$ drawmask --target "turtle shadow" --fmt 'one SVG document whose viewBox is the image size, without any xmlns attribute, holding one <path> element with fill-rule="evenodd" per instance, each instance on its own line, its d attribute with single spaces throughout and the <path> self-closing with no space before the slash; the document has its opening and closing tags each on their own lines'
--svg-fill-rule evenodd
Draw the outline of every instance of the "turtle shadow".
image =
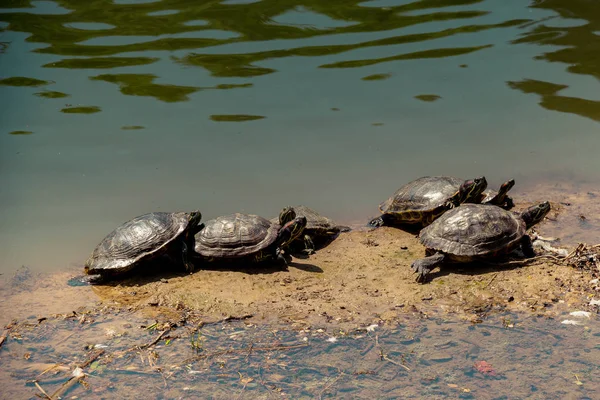
<svg viewBox="0 0 600 400">
<path fill-rule="evenodd" d="M 339 237 L 341 233 L 350 231 L 344 231 L 336 233 L 335 235 L 330 235 L 326 237 L 313 237 L 313 241 L 314 247 L 315 252 L 322 250 L 326 248 L 330 245 Z M 310 255 L 303 249 L 305 248 L 302 241 L 302 245 L 292 244 L 284 251 L 288 252 L 296 258 L 300 259 L 305 260 L 310 258 Z"/>
<path fill-rule="evenodd" d="M 256 264 L 242 261 L 230 261 L 196 262 L 196 271 L 204 270 L 209 271 L 224 271 L 245 273 L 251 275 L 270 274 L 289 271 L 289 267 L 293 267 L 299 269 L 309 272 L 322 273 L 323 271 L 321 268 L 315 265 L 304 263 L 298 263 L 293 260 L 288 261 L 288 266 L 283 266 L 275 262 L 265 262 Z"/>
<path fill-rule="evenodd" d="M 293 267 L 306 272 L 319 273 L 323 273 L 324 271 L 322 268 L 316 265 L 308 263 L 302 263 L 292 262 L 288 265 Z"/>
<path fill-rule="evenodd" d="M 509 271 L 525 267 L 529 265 L 526 261 L 528 259 L 512 257 L 514 258 L 508 258 L 498 259 L 495 261 L 475 261 L 467 263 L 449 263 L 445 264 L 431 272 L 427 276 L 427 284 L 433 280 L 452 274 L 475 276 L 486 275 L 503 271 Z M 508 261 L 523 261 L 523 264 L 507 264 Z"/>
<path fill-rule="evenodd" d="M 107 277 L 102 282 L 90 285 L 93 286 L 108 286 L 113 287 L 120 286 L 124 286 L 128 287 L 133 286 L 143 285 L 159 281 L 182 277 L 189 274 L 182 265 L 169 261 L 168 258 L 149 261 L 131 270 L 113 277 Z"/>
</svg>

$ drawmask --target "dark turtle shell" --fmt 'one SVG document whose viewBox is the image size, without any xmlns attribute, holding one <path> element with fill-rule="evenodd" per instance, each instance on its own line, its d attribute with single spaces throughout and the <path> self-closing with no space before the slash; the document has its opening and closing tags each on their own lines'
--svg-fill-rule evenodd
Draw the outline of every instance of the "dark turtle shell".
<svg viewBox="0 0 600 400">
<path fill-rule="evenodd" d="M 475 258 L 491 256 L 508 252 L 518 246 L 526 232 L 526 223 L 519 215 L 496 206 L 475 204 L 463 204 L 458 207 L 448 211 L 420 232 L 419 238 L 422 244 L 431 250 L 440 251 L 449 255 L 456 261 L 469 261 Z"/>
<path fill-rule="evenodd" d="M 132 269 L 142 261 L 160 254 L 167 249 L 168 245 L 186 231 L 190 223 L 190 213 L 182 212 L 171 213 L 167 212 L 155 212 L 139 216 L 121 225 L 102 240 L 85 263 L 85 274 L 114 274 L 127 272 Z"/>
<path fill-rule="evenodd" d="M 331 219 L 320 214 L 314 210 L 306 206 L 300 205 L 292 207 L 295 212 L 296 216 L 304 216 L 307 220 L 307 224 L 304 230 L 304 234 L 315 235 L 324 235 L 328 236 L 339 233 L 339 232 L 351 229 L 348 227 L 338 225 Z M 270 220 L 273 223 L 279 223 L 279 217 L 275 217 Z"/>
<path fill-rule="evenodd" d="M 434 210 L 455 194 L 460 186 L 465 181 L 454 177 L 446 176 L 425 176 L 412 181 L 399 188 L 389 199 L 379 205 L 379 209 L 382 213 L 393 212 L 398 213 L 398 218 L 403 219 L 407 222 L 415 221 L 420 221 L 422 216 Z"/>
<path fill-rule="evenodd" d="M 219 217 L 206 222 L 204 228 L 195 235 L 195 251 L 202 256 L 216 259 L 221 258 L 228 259 L 245 257 L 254 255 L 274 243 L 276 239 L 281 226 L 257 215 L 236 213 Z"/>
</svg>

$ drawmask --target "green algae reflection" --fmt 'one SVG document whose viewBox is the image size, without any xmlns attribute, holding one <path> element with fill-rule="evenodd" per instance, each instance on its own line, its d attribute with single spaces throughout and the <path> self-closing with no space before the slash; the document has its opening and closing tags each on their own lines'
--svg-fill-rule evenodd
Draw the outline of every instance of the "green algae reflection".
<svg viewBox="0 0 600 400">
<path fill-rule="evenodd" d="M 391 74 L 387 73 L 388 74 L 375 74 L 363 77 L 362 80 L 369 81 L 383 80 L 387 79 L 391 77 Z"/>
<path fill-rule="evenodd" d="M 8 86 L 21 87 L 37 87 L 49 84 L 54 82 L 41 80 L 33 78 L 25 77 L 10 77 L 8 78 L 0 79 L 0 85 Z"/>
<path fill-rule="evenodd" d="M 158 77 L 151 74 L 104 74 L 89 78 L 92 80 L 99 80 L 111 83 L 117 84 L 123 94 L 135 96 L 149 96 L 165 102 L 177 102 L 189 100 L 189 95 L 201 89 L 197 87 L 163 84 L 156 84 L 152 82 Z"/>
<path fill-rule="evenodd" d="M 525 93 L 534 93 L 541 96 L 540 106 L 548 110 L 574 114 L 600 122 L 600 101 L 590 100 L 567 96 L 558 95 L 559 91 L 568 87 L 565 85 L 560 85 L 548 82 L 528 79 L 516 82 L 511 81 L 507 82 L 509 87 L 520 90 Z"/>
<path fill-rule="evenodd" d="M 231 114 L 229 115 L 211 115 L 210 118 L 211 120 L 219 122 L 240 122 L 257 120 L 267 118 L 264 116 L 253 115 L 237 114 Z"/>
<path fill-rule="evenodd" d="M 65 59 L 44 65 L 42 67 L 53 68 L 85 69 L 108 69 L 112 68 L 145 65 L 153 63 L 159 60 L 159 58 L 143 57 L 94 57 L 90 58 L 84 59 L 79 58 L 69 59 Z"/>
<path fill-rule="evenodd" d="M 32 131 L 16 130 L 18 131 L 13 131 L 9 133 L 12 135 L 30 135 L 34 133 Z"/>
<path fill-rule="evenodd" d="M 61 109 L 61 112 L 70 114 L 72 113 L 87 114 L 91 114 L 96 113 L 101 111 L 101 108 L 96 106 L 81 106 L 77 107 L 68 107 Z"/>
<path fill-rule="evenodd" d="M 426 102 L 433 102 L 441 98 L 441 96 L 433 94 L 423 94 L 414 96 L 416 99 Z"/>
<path fill-rule="evenodd" d="M 54 99 L 59 98 L 65 98 L 71 96 L 68 94 L 56 91 L 44 91 L 42 92 L 38 92 L 33 95 L 35 95 L 39 97 Z"/>
</svg>

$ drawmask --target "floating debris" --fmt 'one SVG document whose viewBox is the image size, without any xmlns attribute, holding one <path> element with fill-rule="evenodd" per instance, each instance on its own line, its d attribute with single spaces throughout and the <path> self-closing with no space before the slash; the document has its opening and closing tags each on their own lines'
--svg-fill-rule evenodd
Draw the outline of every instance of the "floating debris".
<svg viewBox="0 0 600 400">
<path fill-rule="evenodd" d="M 561 324 L 570 325 L 582 325 L 582 323 L 578 321 L 574 320 L 570 320 L 566 319 L 566 320 L 561 321 Z"/>
<path fill-rule="evenodd" d="M 591 313 L 586 311 L 572 311 L 574 312 L 570 312 L 570 315 L 577 317 L 584 317 L 589 318 L 591 317 Z"/>
</svg>

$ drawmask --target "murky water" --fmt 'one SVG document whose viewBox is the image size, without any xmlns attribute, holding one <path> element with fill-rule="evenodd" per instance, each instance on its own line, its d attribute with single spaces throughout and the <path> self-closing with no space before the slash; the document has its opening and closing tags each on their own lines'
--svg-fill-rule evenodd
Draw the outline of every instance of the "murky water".
<svg viewBox="0 0 600 400">
<path fill-rule="evenodd" d="M 598 4 L 586 1 L 393 1 L 160 1 L 5 1 L 0 10 L 0 271 L 12 270 L 24 264 L 43 271 L 81 263 L 100 239 L 123 221 L 149 211 L 201 209 L 206 218 L 240 210 L 271 216 L 284 205 L 304 203 L 343 221 L 366 220 L 378 204 L 401 184 L 420 175 L 444 173 L 467 177 L 485 174 L 494 186 L 509 176 L 516 178 L 521 188 L 533 182 L 564 180 L 598 183 L 598 123 L 600 116 L 597 55 L 600 27 Z"/>
<path fill-rule="evenodd" d="M 264 327 L 242 322 L 208 325 L 189 319 L 170 328 L 162 321 L 112 313 L 107 309 L 102 313 L 74 313 L 42 320 L 31 318 L 13 326 L 10 337 L 2 349 L 0 381 L 3 388 L 3 398 L 35 398 L 43 390 L 50 395 L 60 393 L 66 398 L 180 398 L 251 399 L 284 398 L 435 398 L 544 399 L 555 398 L 592 399 L 600 396 L 600 324 L 596 318 L 564 316 L 580 325 L 566 325 L 563 318 L 552 319 L 506 314 L 495 315 L 478 324 L 437 316 L 418 318 L 410 315 L 397 326 L 374 325 L 350 331 L 304 327 Z M 83 384 L 66 385 L 78 365 Z"/>
</svg>

